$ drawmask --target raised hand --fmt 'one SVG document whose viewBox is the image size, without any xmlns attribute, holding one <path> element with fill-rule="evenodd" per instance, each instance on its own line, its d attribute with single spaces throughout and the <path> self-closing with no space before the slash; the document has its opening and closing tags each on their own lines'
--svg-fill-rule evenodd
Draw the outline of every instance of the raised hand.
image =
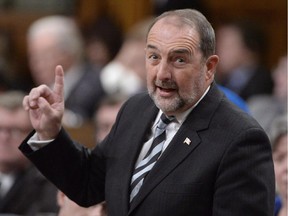
<svg viewBox="0 0 288 216">
<path fill-rule="evenodd" d="M 41 85 L 37 87 L 32 89 L 28 95 L 24 97 L 23 102 L 23 108 L 29 112 L 30 119 L 33 126 L 37 133 L 40 140 L 47 140 L 55 138 L 59 132 L 61 128 L 61 124 L 64 111 L 64 72 L 62 66 L 57 66 L 55 69 L 55 81 L 53 89 L 51 89 L 45 85 Z"/>
</svg>

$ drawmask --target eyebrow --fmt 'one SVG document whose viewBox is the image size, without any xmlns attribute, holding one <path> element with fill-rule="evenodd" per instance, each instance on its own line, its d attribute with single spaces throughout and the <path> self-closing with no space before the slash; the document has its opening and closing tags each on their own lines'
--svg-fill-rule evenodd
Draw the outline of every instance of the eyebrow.
<svg viewBox="0 0 288 216">
<path fill-rule="evenodd" d="M 174 49 L 176 50 L 172 50 L 171 53 L 182 54 L 190 54 L 189 50 L 185 49 Z"/>
<path fill-rule="evenodd" d="M 156 46 L 149 44 L 147 45 L 147 49 L 153 49 L 158 50 L 158 48 Z"/>
<path fill-rule="evenodd" d="M 189 50 L 184 48 L 181 48 L 173 50 L 169 53 L 171 53 L 174 54 L 172 53 L 179 54 L 190 54 Z M 149 44 L 147 45 L 147 49 L 151 49 L 158 50 L 158 48 L 156 46 Z"/>
</svg>

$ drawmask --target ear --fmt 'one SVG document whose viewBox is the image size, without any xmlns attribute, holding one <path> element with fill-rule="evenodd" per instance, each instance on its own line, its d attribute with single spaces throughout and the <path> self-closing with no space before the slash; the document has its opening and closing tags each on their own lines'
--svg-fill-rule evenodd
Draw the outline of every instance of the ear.
<svg viewBox="0 0 288 216">
<path fill-rule="evenodd" d="M 206 61 L 206 80 L 210 80 L 212 79 L 213 81 L 214 77 L 214 76 L 216 72 L 216 68 L 219 61 L 219 57 L 216 55 L 211 55 Z"/>
</svg>

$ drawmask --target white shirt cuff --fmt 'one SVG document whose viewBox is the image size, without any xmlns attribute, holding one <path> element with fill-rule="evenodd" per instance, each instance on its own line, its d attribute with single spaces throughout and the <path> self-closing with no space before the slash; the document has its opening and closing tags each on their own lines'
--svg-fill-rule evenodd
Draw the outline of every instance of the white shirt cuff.
<svg viewBox="0 0 288 216">
<path fill-rule="evenodd" d="M 46 140 L 42 140 L 40 141 L 38 137 L 37 133 L 33 133 L 35 134 L 29 139 L 27 143 L 31 148 L 34 151 L 36 151 L 42 148 L 52 142 L 55 139 Z"/>
</svg>

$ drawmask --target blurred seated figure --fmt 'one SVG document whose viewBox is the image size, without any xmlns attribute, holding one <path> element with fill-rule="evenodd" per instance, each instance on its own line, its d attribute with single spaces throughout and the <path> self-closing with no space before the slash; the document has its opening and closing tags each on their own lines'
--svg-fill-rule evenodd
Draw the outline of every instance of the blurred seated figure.
<svg viewBox="0 0 288 216">
<path fill-rule="evenodd" d="M 146 91 L 146 82 L 145 59 L 145 51 L 144 51 L 146 40 L 146 34 L 151 23 L 153 19 L 149 17 L 135 24 L 128 32 L 125 38 L 120 50 L 114 59 L 109 63 L 105 66 L 101 72 L 101 81 L 104 89 L 107 95 L 131 96 L 142 91 Z"/>
<path fill-rule="evenodd" d="M 257 26 L 250 22 L 242 21 L 237 21 L 224 24 L 218 28 L 216 32 L 217 40 L 217 45 L 216 49 L 220 59 L 218 66 L 217 79 L 218 83 L 230 89 L 236 93 L 246 101 L 252 96 L 265 93 L 272 93 L 273 83 L 270 72 L 264 65 L 264 60 L 265 48 L 267 47 L 264 33 Z"/>
<path fill-rule="evenodd" d="M 43 176 L 39 172 L 21 153 L 18 148 L 19 144 L 32 129 L 28 115 L 28 113 L 23 109 L 22 104 L 24 93 L 17 91 L 7 91 L 0 94 L 0 215 L 4 214 L 5 215 L 11 214 L 35 216 L 39 213 L 49 213 L 57 212 L 58 209 L 56 199 L 56 195 L 57 189 Z"/>
<path fill-rule="evenodd" d="M 273 154 L 273 158 L 275 171 L 276 187 L 276 192 L 277 194 L 275 202 L 275 212 L 274 216 L 287 216 L 288 208 L 287 189 L 288 180 L 287 147 L 288 143 L 287 142 L 287 113 L 280 116 L 273 121 L 272 126 L 270 132 L 270 137 L 272 146 Z"/>
<path fill-rule="evenodd" d="M 274 88 L 272 94 L 268 94 L 258 95 L 250 98 L 247 103 L 251 112 L 252 116 L 257 120 L 264 129 L 268 132 L 270 131 L 271 122 L 276 118 L 281 115 L 287 112 L 287 59 L 288 61 L 287 55 L 280 58 L 278 63 L 276 67 L 273 71 L 272 75 L 274 83 Z"/>
<path fill-rule="evenodd" d="M 92 116 L 98 101 L 100 101 L 104 94 L 99 75 L 100 68 L 91 67 L 84 63 L 84 45 L 83 38 L 75 21 L 71 18 L 64 16 L 56 15 L 54 16 L 48 16 L 35 21 L 30 27 L 27 34 L 29 63 L 31 74 L 36 85 L 45 84 L 52 85 L 54 78 L 54 69 L 56 65 L 62 65 L 65 72 L 65 89 L 64 93 L 66 110 L 63 121 L 64 124 L 73 126 L 81 124 L 83 120 L 90 119 Z"/>
<path fill-rule="evenodd" d="M 85 208 L 78 205 L 67 197 L 63 192 L 59 191 L 58 190 L 57 199 L 60 208 L 59 211 L 58 216 L 107 216 L 106 209 L 106 205 L 104 202 L 90 207 L 89 208 Z"/>
</svg>

